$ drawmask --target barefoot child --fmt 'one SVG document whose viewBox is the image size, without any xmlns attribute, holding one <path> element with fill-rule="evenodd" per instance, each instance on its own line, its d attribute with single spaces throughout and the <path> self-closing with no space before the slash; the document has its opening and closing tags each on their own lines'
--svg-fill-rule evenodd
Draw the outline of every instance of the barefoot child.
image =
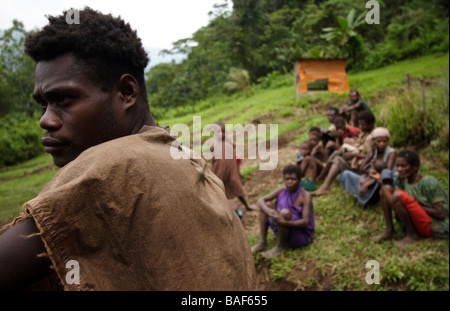
<svg viewBox="0 0 450 311">
<path fill-rule="evenodd" d="M 313 204 L 309 192 L 302 189 L 300 182 L 302 176 L 298 165 L 288 165 L 283 170 L 283 179 L 286 187 L 280 188 L 258 200 L 258 204 L 260 208 L 260 239 L 257 245 L 252 247 L 252 253 L 264 250 L 267 246 L 267 236 L 269 225 L 277 237 L 277 241 L 275 247 L 268 251 L 261 254 L 268 259 L 280 255 L 283 250 L 289 248 L 297 248 L 306 246 L 312 243 L 314 234 L 314 221 Z M 276 203 L 271 202 L 276 199 Z"/>
</svg>

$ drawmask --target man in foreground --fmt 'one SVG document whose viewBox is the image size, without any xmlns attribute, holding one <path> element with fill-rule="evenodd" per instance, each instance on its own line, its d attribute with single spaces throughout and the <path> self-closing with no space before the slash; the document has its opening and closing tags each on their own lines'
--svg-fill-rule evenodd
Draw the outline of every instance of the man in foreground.
<svg viewBox="0 0 450 311">
<path fill-rule="evenodd" d="M 31 288 L 77 290 L 253 290 L 256 286 L 253 260 L 244 229 L 239 219 L 228 206 L 222 182 L 209 170 L 203 160 L 185 159 L 174 160 L 171 155 L 174 139 L 165 130 L 158 128 L 149 110 L 146 95 L 144 72 L 148 59 L 139 38 L 123 20 L 86 8 L 80 14 L 80 24 L 67 25 L 65 18 L 66 12 L 57 17 L 49 17 L 49 25 L 26 39 L 26 52 L 37 62 L 35 86 L 33 96 L 43 109 L 40 125 L 45 131 L 42 142 L 60 170 L 35 198 L 25 203 L 23 211 L 0 236 L 0 289 Z M 70 277 L 73 267 L 67 263 L 78 263 L 79 279 Z"/>
</svg>

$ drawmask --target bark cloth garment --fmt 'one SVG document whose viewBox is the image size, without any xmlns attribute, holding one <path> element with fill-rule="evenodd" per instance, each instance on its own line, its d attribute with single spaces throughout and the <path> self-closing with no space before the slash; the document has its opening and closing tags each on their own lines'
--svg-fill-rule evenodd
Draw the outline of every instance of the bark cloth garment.
<svg viewBox="0 0 450 311">
<path fill-rule="evenodd" d="M 224 185 L 227 199 L 233 199 L 236 197 L 244 197 L 245 195 L 243 188 L 239 171 L 237 164 L 237 158 L 234 152 L 234 148 L 233 144 L 226 140 L 223 140 L 221 150 L 214 150 L 214 156 L 211 163 L 211 169 L 222 181 Z M 217 152 L 218 156 L 215 156 Z"/>
<path fill-rule="evenodd" d="M 144 127 L 139 134 L 127 136 L 92 147 L 80 154 L 77 159 L 63 167 L 35 198 L 25 203 L 22 213 L 13 223 L 31 215 L 38 226 L 48 254 L 61 283 L 65 290 L 194 290 L 254 290 L 256 286 L 254 264 L 247 238 L 241 221 L 229 207 L 221 181 L 207 167 L 203 160 L 187 159 L 174 160 L 169 152 L 174 138 L 162 129 L 155 127 Z M 78 260 L 80 267 L 80 284 L 66 284 L 65 277 L 68 270 L 65 266 L 69 260 Z"/>
</svg>

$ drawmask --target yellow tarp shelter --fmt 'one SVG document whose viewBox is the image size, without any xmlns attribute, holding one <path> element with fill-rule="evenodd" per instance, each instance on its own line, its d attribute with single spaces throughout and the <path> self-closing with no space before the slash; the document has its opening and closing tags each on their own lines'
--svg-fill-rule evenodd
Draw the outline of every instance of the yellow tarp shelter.
<svg viewBox="0 0 450 311">
<path fill-rule="evenodd" d="M 308 83 L 326 79 L 328 80 L 328 91 L 333 92 L 341 93 L 349 91 L 349 85 L 345 68 L 346 68 L 346 60 L 338 59 L 308 59 L 297 62 L 295 67 L 297 83 L 296 84 L 298 89 L 296 93 L 304 93 L 308 92 Z"/>
</svg>

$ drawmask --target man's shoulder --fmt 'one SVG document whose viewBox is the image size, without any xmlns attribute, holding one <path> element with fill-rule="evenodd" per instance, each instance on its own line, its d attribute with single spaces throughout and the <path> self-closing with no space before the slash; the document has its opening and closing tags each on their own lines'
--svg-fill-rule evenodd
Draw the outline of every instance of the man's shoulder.
<svg viewBox="0 0 450 311">
<path fill-rule="evenodd" d="M 139 133 L 125 136 L 108 141 L 85 150 L 81 155 L 85 157 L 94 157 L 100 160 L 107 158 L 113 158 L 117 157 L 120 159 L 131 157 L 132 158 L 137 157 L 139 153 L 143 152 L 147 153 L 150 146 L 160 146 L 162 144 L 167 144 L 175 140 L 169 134 L 168 132 L 160 128 L 154 127 L 147 127 L 139 132 Z"/>
<path fill-rule="evenodd" d="M 301 198 L 304 199 L 310 199 L 311 197 L 311 193 L 305 189 L 302 189 L 300 195 Z"/>
<path fill-rule="evenodd" d="M 84 151 L 74 160 L 65 166 L 62 170 L 74 172 L 81 172 L 89 170 L 109 172 L 112 171 L 122 171 L 128 169 L 139 167 L 150 161 L 150 158 L 161 158 L 163 153 L 161 145 L 170 142 L 170 136 L 166 131 L 156 128 L 151 128 L 137 134 L 130 135 L 111 140 L 92 147 Z"/>
<path fill-rule="evenodd" d="M 443 190 L 443 189 L 438 179 L 433 176 L 432 176 L 427 175 L 422 178 L 421 183 L 425 187 L 430 189 L 434 189 L 438 188 Z"/>
</svg>

